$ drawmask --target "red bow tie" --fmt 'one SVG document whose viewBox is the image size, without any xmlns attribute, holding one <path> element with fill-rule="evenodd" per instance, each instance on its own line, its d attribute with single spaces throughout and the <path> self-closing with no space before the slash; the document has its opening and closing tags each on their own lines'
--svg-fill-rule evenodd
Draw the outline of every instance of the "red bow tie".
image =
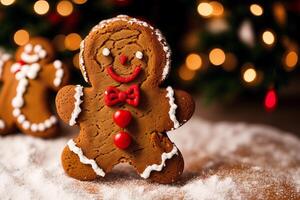
<svg viewBox="0 0 300 200">
<path fill-rule="evenodd" d="M 116 104 L 119 103 L 125 103 L 125 102 L 133 106 L 138 106 L 140 97 L 140 93 L 138 85 L 132 85 L 134 86 L 130 86 L 126 91 L 121 91 L 115 87 L 112 86 L 108 87 L 106 91 L 105 92 L 105 103 L 107 106 L 111 106 Z"/>
</svg>

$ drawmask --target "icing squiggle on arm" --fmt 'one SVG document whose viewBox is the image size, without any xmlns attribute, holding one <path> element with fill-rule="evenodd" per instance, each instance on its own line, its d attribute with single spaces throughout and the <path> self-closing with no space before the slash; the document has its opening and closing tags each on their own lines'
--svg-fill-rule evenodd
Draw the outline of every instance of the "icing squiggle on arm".
<svg viewBox="0 0 300 200">
<path fill-rule="evenodd" d="M 165 165 L 166 160 L 171 159 L 174 155 L 178 155 L 178 150 L 175 145 L 174 145 L 172 150 L 169 152 L 168 153 L 164 152 L 161 156 L 161 160 L 162 160 L 160 165 L 156 164 L 155 164 L 148 166 L 147 167 L 140 176 L 145 179 L 149 178 L 150 175 L 152 171 L 161 171 Z"/>
<path fill-rule="evenodd" d="M 76 120 L 81 111 L 80 105 L 83 101 L 82 102 L 81 98 L 83 95 L 83 87 L 79 85 L 78 84 L 75 88 L 75 92 L 74 96 L 75 100 L 74 108 L 72 112 L 71 117 L 69 121 L 69 125 L 72 126 L 76 124 Z"/>
<path fill-rule="evenodd" d="M 174 127 L 175 129 L 179 127 L 180 125 L 180 124 L 177 119 L 176 117 L 176 113 L 177 105 L 175 104 L 174 91 L 172 88 L 173 87 L 168 86 L 166 89 L 167 91 L 167 95 L 165 96 L 169 98 L 169 100 L 170 108 L 168 113 L 170 118 L 173 122 L 174 123 Z"/>
<path fill-rule="evenodd" d="M 61 84 L 64 73 L 63 69 L 62 68 L 62 62 L 59 60 L 55 60 L 53 63 L 54 66 L 56 70 L 55 77 L 53 81 L 54 86 L 58 87 Z"/>
<path fill-rule="evenodd" d="M 71 139 L 67 144 L 70 150 L 76 154 L 79 158 L 81 163 L 85 164 L 89 164 L 97 175 L 104 177 L 105 176 L 105 172 L 99 167 L 95 161 L 95 160 L 87 158 L 83 153 L 82 149 L 76 146 L 75 142 Z"/>
</svg>

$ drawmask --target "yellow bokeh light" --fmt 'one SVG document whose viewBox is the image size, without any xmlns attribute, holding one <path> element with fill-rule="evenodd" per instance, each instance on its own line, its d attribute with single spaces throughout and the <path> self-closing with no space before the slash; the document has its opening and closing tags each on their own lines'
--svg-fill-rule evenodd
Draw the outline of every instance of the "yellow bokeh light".
<svg viewBox="0 0 300 200">
<path fill-rule="evenodd" d="M 46 14 L 49 10 L 49 3 L 47 1 L 43 0 L 39 0 L 35 2 L 34 6 L 34 10 L 37 14 L 42 15 Z"/>
<path fill-rule="evenodd" d="M 16 44 L 22 46 L 20 45 L 25 45 L 29 40 L 29 34 L 26 30 L 22 29 L 21 29 L 17 31 L 16 31 L 14 35 L 14 41 Z"/>
<path fill-rule="evenodd" d="M 78 52 L 75 56 L 74 54 L 73 60 L 73 64 L 75 67 L 79 69 L 79 54 Z"/>
<path fill-rule="evenodd" d="M 212 7 L 213 11 L 212 10 L 212 15 L 217 16 L 221 16 L 223 14 L 224 10 L 223 5 L 220 3 L 216 1 L 213 1 L 209 3 Z"/>
<path fill-rule="evenodd" d="M 72 33 L 68 35 L 67 35 L 65 39 L 65 47 L 70 50 L 73 51 L 77 50 L 78 48 L 79 50 L 81 40 L 82 40 L 80 35 L 76 33 Z"/>
<path fill-rule="evenodd" d="M 262 38 L 263 42 L 267 44 L 268 45 L 272 45 L 275 41 L 275 37 L 274 33 L 273 33 L 270 31 L 265 31 L 264 33 L 263 31 Z"/>
<path fill-rule="evenodd" d="M 191 54 L 190 54 L 186 57 L 186 61 L 185 61 L 187 68 L 189 68 L 191 70 L 197 70 L 201 68 L 202 64 L 202 60 L 200 56 L 200 55 L 193 53 Z"/>
<path fill-rule="evenodd" d="M 250 7 L 250 10 L 253 15 L 257 16 L 261 16 L 263 13 L 263 9 L 260 5 L 256 4 L 252 4 Z"/>
<path fill-rule="evenodd" d="M 87 0 L 74 0 L 72 1 L 76 4 L 83 4 L 87 2 Z"/>
<path fill-rule="evenodd" d="M 66 0 L 62 0 L 64 1 L 61 1 L 58 3 L 56 9 L 57 7 L 57 12 L 62 16 L 66 16 L 70 15 L 73 11 L 74 8 L 72 3 Z"/>
<path fill-rule="evenodd" d="M 249 68 L 245 70 L 243 74 L 243 78 L 245 82 L 249 83 L 253 82 L 256 78 L 257 77 L 257 73 L 255 69 L 253 68 Z"/>
<path fill-rule="evenodd" d="M 296 65 L 298 61 L 298 56 L 296 52 L 295 51 L 291 51 L 286 55 L 285 60 L 285 62 L 286 66 L 290 68 L 294 68 Z"/>
<path fill-rule="evenodd" d="M 183 65 L 183 66 L 180 67 L 178 73 L 180 78 L 185 81 L 189 81 L 193 80 L 196 74 L 197 73 L 193 70 L 188 69 L 187 67 Z"/>
<path fill-rule="evenodd" d="M 213 12 L 213 8 L 209 3 L 203 2 L 199 4 L 197 8 L 198 13 L 202 16 L 207 17 L 209 17 Z"/>
<path fill-rule="evenodd" d="M 218 66 L 223 64 L 225 60 L 225 54 L 223 50 L 219 48 L 214 48 L 216 49 L 212 49 L 209 54 L 209 59 L 212 64 Z"/>
<path fill-rule="evenodd" d="M 14 0 L 0 0 L 0 3 L 5 6 L 7 6 L 11 5 L 16 1 Z"/>
</svg>

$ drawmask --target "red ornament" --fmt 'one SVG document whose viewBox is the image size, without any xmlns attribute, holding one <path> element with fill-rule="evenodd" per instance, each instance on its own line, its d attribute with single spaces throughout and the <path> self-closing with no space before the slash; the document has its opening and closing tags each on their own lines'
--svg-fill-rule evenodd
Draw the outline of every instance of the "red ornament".
<svg viewBox="0 0 300 200">
<path fill-rule="evenodd" d="M 266 94 L 264 102 L 264 107 L 265 105 L 266 110 L 270 111 L 274 110 L 274 109 L 277 105 L 278 100 L 277 95 L 274 89 L 270 89 Z"/>
<path fill-rule="evenodd" d="M 126 132 L 122 131 L 120 132 L 114 136 L 114 143 L 118 148 L 122 149 L 126 149 L 131 143 L 131 138 L 129 134 Z"/>
<path fill-rule="evenodd" d="M 126 64 L 126 63 L 128 59 L 128 57 L 124 55 L 121 55 L 119 58 L 120 62 L 122 65 Z"/>
<path fill-rule="evenodd" d="M 124 128 L 129 124 L 132 118 L 132 116 L 130 112 L 126 110 L 119 110 L 114 113 L 113 118 L 114 121 L 119 127 Z"/>
</svg>

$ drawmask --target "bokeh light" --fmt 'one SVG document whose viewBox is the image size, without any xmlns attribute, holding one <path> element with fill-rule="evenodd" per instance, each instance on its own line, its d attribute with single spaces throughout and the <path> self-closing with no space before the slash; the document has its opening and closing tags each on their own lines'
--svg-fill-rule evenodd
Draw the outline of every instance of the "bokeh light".
<svg viewBox="0 0 300 200">
<path fill-rule="evenodd" d="M 249 68 L 245 70 L 243 74 L 243 80 L 248 83 L 249 83 L 253 82 L 256 78 L 257 77 L 257 73 L 255 69 L 253 68 Z"/>
<path fill-rule="evenodd" d="M 209 54 L 209 59 L 212 64 L 218 66 L 223 64 L 225 60 L 225 56 L 226 58 L 224 51 L 222 49 L 218 48 L 215 48 L 211 50 Z"/>
<path fill-rule="evenodd" d="M 220 2 L 214 1 L 213 1 L 209 3 L 211 5 L 212 9 L 212 15 L 216 16 L 220 16 L 222 15 L 224 11 L 224 7 L 223 6 Z"/>
<path fill-rule="evenodd" d="M 264 107 L 265 105 L 266 110 L 270 111 L 274 110 L 274 109 L 277 105 L 278 99 L 277 95 L 274 89 L 270 89 L 272 90 L 269 90 L 266 94 L 264 102 Z"/>
<path fill-rule="evenodd" d="M 295 67 L 298 61 L 298 55 L 295 51 L 291 51 L 287 53 L 285 59 L 285 63 L 287 67 L 292 69 L 293 68 Z"/>
<path fill-rule="evenodd" d="M 46 14 L 49 10 L 49 3 L 47 1 L 43 0 L 39 0 L 35 2 L 34 6 L 34 10 L 37 14 L 42 15 Z"/>
<path fill-rule="evenodd" d="M 185 62 L 188 69 L 189 68 L 191 70 L 197 70 L 201 68 L 202 64 L 202 60 L 200 56 L 201 55 L 199 55 L 195 53 L 191 53 L 193 54 L 189 54 L 186 58 Z"/>
<path fill-rule="evenodd" d="M 11 5 L 16 1 L 14 0 L 0 0 L 0 3 L 5 6 L 7 6 Z"/>
<path fill-rule="evenodd" d="M 87 0 L 74 0 L 72 1 L 76 4 L 83 4 L 87 2 Z"/>
<path fill-rule="evenodd" d="M 20 45 L 25 45 L 29 40 L 29 35 L 28 31 L 24 30 L 25 29 L 21 29 L 17 31 L 16 31 L 14 35 L 14 41 L 16 44 L 22 46 Z"/>
<path fill-rule="evenodd" d="M 57 12 L 62 16 L 66 16 L 70 15 L 73 11 L 74 8 L 72 3 L 66 0 L 62 0 L 64 1 L 60 1 L 57 5 Z"/>
<path fill-rule="evenodd" d="M 79 50 L 81 40 L 82 40 L 80 35 L 76 33 L 72 33 L 68 35 L 67 35 L 65 39 L 65 47 L 70 50 L 73 51 L 77 50 L 78 48 Z"/>
<path fill-rule="evenodd" d="M 199 4 L 197 8 L 198 13 L 202 16 L 205 17 L 210 17 L 208 16 L 212 15 L 213 11 L 213 9 L 212 5 L 206 2 L 203 2 Z"/>
<path fill-rule="evenodd" d="M 264 31 L 262 35 L 262 39 L 265 44 L 270 45 L 274 44 L 275 40 L 275 36 L 274 33 L 273 33 L 270 31 Z"/>
<path fill-rule="evenodd" d="M 263 13 L 263 9 L 260 5 L 256 4 L 252 4 L 250 7 L 250 10 L 253 15 L 257 16 L 261 16 Z"/>
<path fill-rule="evenodd" d="M 178 73 L 179 77 L 183 80 L 185 81 L 189 81 L 193 80 L 196 74 L 197 73 L 193 70 L 188 69 L 185 65 L 183 65 L 179 68 Z"/>
</svg>

